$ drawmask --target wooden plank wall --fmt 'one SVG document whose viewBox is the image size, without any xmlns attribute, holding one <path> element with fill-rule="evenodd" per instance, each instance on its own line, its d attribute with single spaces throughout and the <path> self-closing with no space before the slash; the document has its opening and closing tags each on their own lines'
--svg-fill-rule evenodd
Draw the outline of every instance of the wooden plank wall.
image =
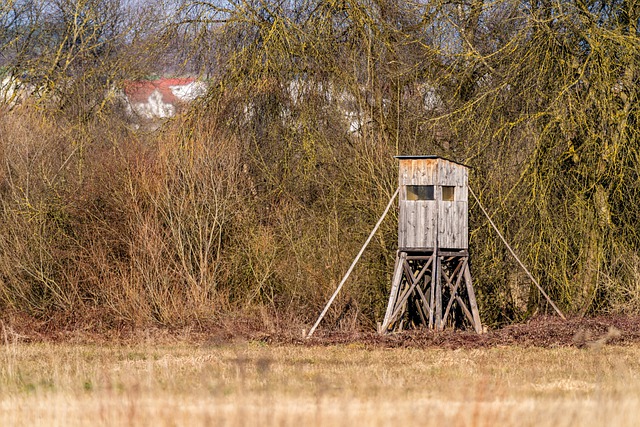
<svg viewBox="0 0 640 427">
<path fill-rule="evenodd" d="M 446 201 L 442 200 L 440 191 L 440 197 L 438 205 L 438 216 L 439 220 L 438 229 L 438 245 L 440 248 L 459 249 L 468 249 L 468 171 L 466 167 L 443 159 L 439 159 L 438 181 L 440 185 L 451 186 L 455 186 L 455 196 L 454 201 Z"/>
<path fill-rule="evenodd" d="M 410 160 L 401 160 L 399 170 L 399 183 L 401 187 L 400 198 L 399 229 L 398 235 L 400 248 L 433 248 L 435 244 L 436 220 L 435 201 L 407 201 L 406 185 L 435 185 L 438 166 L 438 159 L 412 159 Z"/>
<path fill-rule="evenodd" d="M 449 249 L 468 249 L 468 172 L 466 167 L 437 157 L 436 159 L 401 159 L 399 168 L 400 200 L 400 206 L 398 230 L 398 242 L 400 248 L 414 248 L 419 249 L 434 248 L 436 244 L 436 229 L 438 233 L 438 247 Z M 435 201 L 407 201 L 406 185 L 435 185 Z M 442 200 L 442 185 L 455 186 L 455 201 L 446 201 Z"/>
</svg>

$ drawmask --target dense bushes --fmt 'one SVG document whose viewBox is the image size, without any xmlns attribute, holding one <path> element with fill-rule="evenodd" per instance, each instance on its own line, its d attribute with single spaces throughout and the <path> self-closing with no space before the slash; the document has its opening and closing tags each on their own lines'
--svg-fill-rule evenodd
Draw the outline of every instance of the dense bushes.
<svg viewBox="0 0 640 427">
<path fill-rule="evenodd" d="M 238 139 L 200 125 L 186 136 L 180 129 L 184 123 L 172 123 L 159 134 L 136 136 L 123 129 L 114 130 L 113 121 L 75 128 L 63 119 L 51 120 L 26 108 L 4 114 L 0 137 L 3 164 L 0 245 L 0 303 L 4 308 L 46 318 L 55 313 L 77 319 L 98 317 L 116 323 L 184 325 L 199 321 L 221 321 L 239 309 L 252 319 L 258 314 L 271 328 L 311 320 L 348 264 L 394 186 L 393 163 L 383 147 L 367 147 L 381 152 L 361 152 L 365 147 L 346 147 L 339 153 L 327 154 L 332 158 L 345 157 L 345 161 L 312 173 L 304 169 L 291 171 L 292 177 L 266 179 L 277 170 L 250 171 L 261 166 L 252 150 L 244 151 Z M 383 303 L 385 282 L 393 255 L 393 224 L 389 223 L 368 257 L 369 266 L 357 275 L 339 310 L 349 310 L 348 323 L 372 322 Z M 386 164 L 380 183 L 369 178 Z"/>
<path fill-rule="evenodd" d="M 308 324 L 315 318 L 383 209 L 397 182 L 394 154 L 439 154 L 472 166 L 471 185 L 536 277 L 565 311 L 574 314 L 635 311 L 640 308 L 638 133 L 639 11 L 629 2 L 605 6 L 597 2 L 375 2 L 317 2 L 275 7 L 243 5 L 225 11 L 186 2 L 159 32 L 118 38 L 101 67 L 86 71 L 79 62 L 66 64 L 77 74 L 90 73 L 100 89 L 118 76 L 144 72 L 126 53 L 179 48 L 187 65 L 211 76 L 208 97 L 154 134 L 131 131 L 104 102 L 87 102 L 85 89 L 73 91 L 75 98 L 41 95 L 40 100 L 0 115 L 0 221 L 0 307 L 39 316 L 77 319 L 98 317 L 115 323 L 180 325 L 247 317 L 269 328 Z M 484 321 L 492 325 L 519 320 L 548 307 L 515 264 L 478 209 L 471 203 L 471 250 L 474 275 Z M 396 221 L 390 215 L 327 319 L 333 326 L 372 328 L 383 314 L 396 248 Z M 36 70 L 38 62 L 30 55 L 28 65 L 59 91 L 56 66 Z"/>
</svg>

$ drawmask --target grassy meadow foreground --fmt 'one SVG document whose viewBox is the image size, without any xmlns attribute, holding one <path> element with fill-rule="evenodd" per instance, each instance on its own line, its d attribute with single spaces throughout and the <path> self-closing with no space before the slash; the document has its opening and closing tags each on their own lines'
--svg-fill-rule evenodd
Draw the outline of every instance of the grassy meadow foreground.
<svg viewBox="0 0 640 427">
<path fill-rule="evenodd" d="M 131 345 L 10 344 L 0 347 L 0 419 L 3 426 L 131 425 L 135 426 L 212 425 L 279 425 L 283 426 L 332 425 L 440 425 L 444 422 L 454 426 L 498 425 L 539 426 L 600 425 L 635 426 L 640 412 L 640 346 L 609 346 L 579 349 L 567 347 L 549 348 L 498 347 L 486 349 L 390 349 L 369 347 L 359 344 L 323 347 L 275 346 L 250 341 L 219 345 L 215 343 L 201 345 L 181 343 L 166 345 L 141 344 Z"/>
</svg>

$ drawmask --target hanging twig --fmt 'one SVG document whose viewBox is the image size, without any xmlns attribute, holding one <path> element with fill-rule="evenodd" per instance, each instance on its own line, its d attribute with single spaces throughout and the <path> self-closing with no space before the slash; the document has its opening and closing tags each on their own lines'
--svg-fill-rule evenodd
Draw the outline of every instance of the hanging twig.
<svg viewBox="0 0 640 427">
<path fill-rule="evenodd" d="M 312 336 L 319 324 L 326 314 L 329 308 L 345 283 L 366 248 L 386 216 L 394 200 L 399 192 L 400 188 L 398 188 L 390 199 L 386 208 L 359 252 L 348 270 L 322 312 L 312 328 L 309 332 L 306 338 L 310 338 Z"/>
<path fill-rule="evenodd" d="M 478 204 L 480 208 L 484 214 L 487 218 L 489 222 L 503 242 L 521 267 L 536 286 L 549 303 L 563 320 L 567 320 L 563 314 L 543 289 L 534 278 L 527 268 L 525 266 L 505 239 L 477 197 L 470 187 L 469 188 L 470 192 Z"/>
</svg>

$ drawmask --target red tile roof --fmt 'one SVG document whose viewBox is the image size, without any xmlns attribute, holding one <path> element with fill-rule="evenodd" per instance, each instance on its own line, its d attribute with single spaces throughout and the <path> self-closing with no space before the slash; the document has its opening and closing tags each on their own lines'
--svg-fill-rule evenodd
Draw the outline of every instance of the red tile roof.
<svg viewBox="0 0 640 427">
<path fill-rule="evenodd" d="M 169 104 L 175 104 L 179 103 L 179 99 L 174 95 L 170 87 L 173 86 L 181 86 L 191 84 L 197 80 L 194 78 L 162 78 L 162 79 L 143 81 L 124 81 L 124 91 L 129 100 L 136 103 L 147 102 L 152 93 L 156 90 L 161 94 L 163 102 Z"/>
</svg>

